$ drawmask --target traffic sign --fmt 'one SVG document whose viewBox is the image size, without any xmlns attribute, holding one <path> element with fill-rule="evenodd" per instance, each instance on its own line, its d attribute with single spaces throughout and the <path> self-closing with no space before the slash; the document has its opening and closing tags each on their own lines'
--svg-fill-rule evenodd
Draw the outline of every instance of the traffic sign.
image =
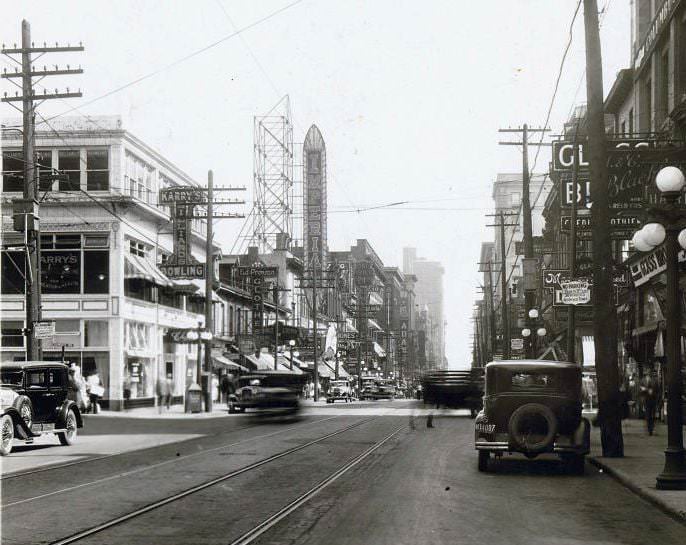
<svg viewBox="0 0 686 545">
<path fill-rule="evenodd" d="M 514 350 L 523 350 L 524 346 L 524 342 L 522 338 L 512 338 L 511 341 L 511 349 Z"/>
</svg>

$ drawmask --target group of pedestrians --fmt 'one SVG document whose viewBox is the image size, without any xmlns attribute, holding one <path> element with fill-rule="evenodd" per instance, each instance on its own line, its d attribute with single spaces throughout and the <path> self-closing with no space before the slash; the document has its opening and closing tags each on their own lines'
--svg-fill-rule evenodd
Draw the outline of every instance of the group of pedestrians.
<svg viewBox="0 0 686 545">
<path fill-rule="evenodd" d="M 75 363 L 71 363 L 69 369 L 68 397 L 76 403 L 81 412 L 97 414 L 100 410 L 99 400 L 104 396 L 104 388 L 97 371 L 91 372 L 88 376 L 84 378 L 79 367 Z"/>
</svg>

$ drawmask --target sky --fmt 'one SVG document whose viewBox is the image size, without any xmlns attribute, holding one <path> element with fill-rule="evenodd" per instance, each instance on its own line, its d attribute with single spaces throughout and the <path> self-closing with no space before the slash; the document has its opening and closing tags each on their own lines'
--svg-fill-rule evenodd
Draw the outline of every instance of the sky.
<svg viewBox="0 0 686 545">
<path fill-rule="evenodd" d="M 466 0 L 256 0 L 58 1 L 25 1 L 5 4 L 0 22 L 0 42 L 20 43 L 22 18 L 29 20 L 34 42 L 83 43 L 86 52 L 45 57 L 45 63 L 83 65 L 84 75 L 50 79 L 49 88 L 81 88 L 84 98 L 47 102 L 39 107 L 42 115 L 121 115 L 126 128 L 200 182 L 212 168 L 216 185 L 246 185 L 252 199 L 253 167 L 253 116 L 266 114 L 285 94 L 290 97 L 296 143 L 301 143 L 311 123 L 319 126 L 327 146 L 329 222 L 329 249 L 345 250 L 358 238 L 367 238 L 386 265 L 402 267 L 402 247 L 414 246 L 420 256 L 444 263 L 446 352 L 451 368 L 468 367 L 471 361 L 472 306 L 477 294 L 480 242 L 494 239 L 485 214 L 493 211 L 492 184 L 497 172 L 521 172 L 521 152 L 514 146 L 498 146 L 498 127 L 544 126 L 577 0 L 495 0 L 489 3 Z M 602 23 L 604 90 L 609 91 L 617 71 L 629 65 L 630 39 L 629 0 L 598 0 Z M 557 133 L 574 105 L 585 102 L 583 7 L 577 17 L 548 125 Z M 221 220 L 216 227 L 218 240 L 229 251 L 240 227 L 240 220 Z M 543 173 L 549 161 L 549 148 L 543 148 L 537 161 L 532 147 L 530 164 Z M 352 213 L 345 210 L 408 200 L 408 205 Z M 15 115 L 8 105 L 0 105 L 0 118 Z M 3 57 L 0 66 L 14 70 L 12 62 Z M 3 79 L 0 90 L 14 93 Z"/>
</svg>

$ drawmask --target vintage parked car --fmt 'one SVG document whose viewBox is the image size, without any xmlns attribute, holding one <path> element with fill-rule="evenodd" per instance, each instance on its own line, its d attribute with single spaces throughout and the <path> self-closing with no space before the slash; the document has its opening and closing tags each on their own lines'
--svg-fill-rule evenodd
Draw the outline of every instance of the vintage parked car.
<svg viewBox="0 0 686 545">
<path fill-rule="evenodd" d="M 289 412 L 294 412 L 298 410 L 300 405 L 300 394 L 304 385 L 305 375 L 296 375 L 292 373 L 272 371 L 264 371 L 241 376 L 236 380 L 234 392 L 229 394 L 228 401 L 228 407 L 229 413 L 243 412 L 247 409 L 268 410 L 285 410 Z"/>
<path fill-rule="evenodd" d="M 475 446 L 478 453 L 478 471 L 487 471 L 491 452 L 500 457 L 505 453 L 522 453 L 530 459 L 547 452 L 557 454 L 576 473 L 582 474 L 584 470 L 585 455 L 590 452 L 590 423 L 582 415 L 581 366 L 571 363 L 534 360 L 492 362 L 486 365 L 484 406 L 477 416 L 475 422 Z"/>
<path fill-rule="evenodd" d="M 346 403 L 352 401 L 352 386 L 349 380 L 345 379 L 338 380 L 332 380 L 330 384 L 329 392 L 326 399 L 327 403 L 333 403 L 337 400 L 345 400 Z"/>
<path fill-rule="evenodd" d="M 0 367 L 0 405 L 2 410 L 0 454 L 7 455 L 11 452 L 14 439 L 30 442 L 36 437 L 49 433 L 57 434 L 61 445 L 72 445 L 77 437 L 77 429 L 83 426 L 82 416 L 76 403 L 68 398 L 68 367 L 62 363 L 37 361 L 2 363 Z"/>
</svg>

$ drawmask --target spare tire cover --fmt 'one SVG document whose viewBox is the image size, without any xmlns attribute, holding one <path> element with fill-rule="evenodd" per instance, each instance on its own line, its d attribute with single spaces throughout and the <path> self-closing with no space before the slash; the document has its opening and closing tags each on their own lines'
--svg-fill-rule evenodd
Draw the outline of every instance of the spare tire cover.
<svg viewBox="0 0 686 545">
<path fill-rule="evenodd" d="M 512 414 L 508 423 L 508 429 L 510 440 L 517 447 L 524 452 L 533 454 L 545 451 L 553 444 L 557 431 L 557 420 L 552 410 L 545 405 L 534 403 L 528 403 L 516 409 Z"/>
</svg>

